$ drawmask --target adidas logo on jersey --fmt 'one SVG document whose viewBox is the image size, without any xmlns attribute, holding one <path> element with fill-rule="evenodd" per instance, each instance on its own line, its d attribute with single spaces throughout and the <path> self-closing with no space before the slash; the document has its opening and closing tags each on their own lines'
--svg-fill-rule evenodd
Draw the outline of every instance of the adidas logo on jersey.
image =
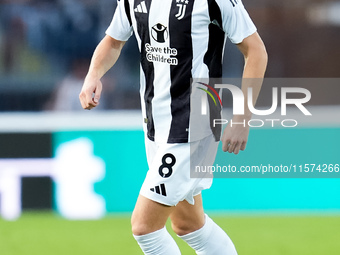
<svg viewBox="0 0 340 255">
<path fill-rule="evenodd" d="M 138 4 L 134 10 L 134 12 L 139 13 L 147 13 L 147 9 L 146 6 L 145 1 L 142 1 L 139 5 Z"/>
<path fill-rule="evenodd" d="M 151 191 L 164 196 L 167 196 L 165 186 L 163 183 L 158 186 L 154 186 L 156 187 L 150 189 L 150 191 Z"/>
<path fill-rule="evenodd" d="M 238 1 L 236 0 L 229 0 L 233 6 L 234 8 L 238 3 Z"/>
</svg>

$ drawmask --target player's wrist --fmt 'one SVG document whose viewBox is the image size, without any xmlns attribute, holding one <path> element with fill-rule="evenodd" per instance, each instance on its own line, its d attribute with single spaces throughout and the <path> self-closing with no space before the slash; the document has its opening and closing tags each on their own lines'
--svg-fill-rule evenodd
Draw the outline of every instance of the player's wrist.
<svg viewBox="0 0 340 255">
<path fill-rule="evenodd" d="M 247 121 L 251 120 L 252 116 L 251 112 L 250 114 L 236 115 L 233 116 L 233 121 L 239 121 L 237 122 L 243 121 Z"/>
<path fill-rule="evenodd" d="M 98 73 L 94 72 L 89 72 L 86 76 L 86 78 L 85 79 L 90 81 L 94 81 L 102 79 L 101 78 L 101 77 Z"/>
</svg>

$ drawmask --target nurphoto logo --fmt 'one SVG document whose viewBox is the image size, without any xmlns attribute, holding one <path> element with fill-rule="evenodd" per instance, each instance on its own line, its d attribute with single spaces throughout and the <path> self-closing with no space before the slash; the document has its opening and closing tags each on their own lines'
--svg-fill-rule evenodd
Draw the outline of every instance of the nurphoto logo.
<svg viewBox="0 0 340 255">
<path fill-rule="evenodd" d="M 311 100 L 311 92 L 305 88 L 295 87 L 280 87 L 281 101 L 281 106 L 279 103 L 279 87 L 272 87 L 272 100 L 271 98 L 272 106 L 268 109 L 256 109 L 253 100 L 253 88 L 249 87 L 247 91 L 247 101 L 243 92 L 238 86 L 229 84 L 216 84 L 214 86 L 201 82 L 195 82 L 199 85 L 197 88 L 205 92 L 201 98 L 201 115 L 207 115 L 209 111 L 208 96 L 213 100 L 215 107 L 223 107 L 221 98 L 217 90 L 221 93 L 222 89 L 226 89 L 230 91 L 233 99 L 233 115 L 245 115 L 245 107 L 247 107 L 252 114 L 259 116 L 269 116 L 275 113 L 279 106 L 281 110 L 280 115 L 283 116 L 287 116 L 287 106 L 290 105 L 298 109 L 306 116 L 312 116 L 311 112 L 304 105 Z M 296 127 L 299 122 L 295 119 L 252 119 L 247 122 L 246 121 L 234 123 L 230 120 L 224 119 L 213 119 L 213 127 L 225 124 L 249 126 L 250 127 L 262 127 L 268 122 L 273 128 L 276 123 L 280 123 L 283 128 Z M 290 97 L 291 94 L 296 94 L 300 95 L 299 98 Z"/>
</svg>

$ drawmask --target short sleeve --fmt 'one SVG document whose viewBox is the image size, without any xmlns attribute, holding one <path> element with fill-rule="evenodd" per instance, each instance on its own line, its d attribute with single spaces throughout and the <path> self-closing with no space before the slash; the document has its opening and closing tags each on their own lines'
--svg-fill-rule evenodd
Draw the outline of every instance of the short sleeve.
<svg viewBox="0 0 340 255">
<path fill-rule="evenodd" d="M 248 13 L 245 9 L 241 0 L 219 0 L 218 2 L 220 6 L 222 13 L 223 30 L 228 36 L 232 43 L 236 44 L 240 43 L 247 37 L 253 34 L 257 30 Z"/>
<path fill-rule="evenodd" d="M 110 25 L 106 31 L 106 34 L 117 40 L 123 41 L 127 41 L 132 34 L 133 30 L 131 22 L 129 5 L 127 0 L 118 0 L 117 3 L 117 7 L 114 14 L 112 21 Z"/>
</svg>

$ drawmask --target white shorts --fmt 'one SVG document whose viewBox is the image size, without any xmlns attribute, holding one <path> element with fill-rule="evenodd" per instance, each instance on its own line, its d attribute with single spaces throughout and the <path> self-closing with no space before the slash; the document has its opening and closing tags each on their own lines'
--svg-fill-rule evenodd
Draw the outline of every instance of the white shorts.
<svg viewBox="0 0 340 255">
<path fill-rule="evenodd" d="M 200 178 L 190 178 L 190 166 L 194 167 L 197 165 L 213 165 L 217 150 L 218 144 L 212 135 L 201 140 L 188 143 L 164 144 L 158 144 L 146 138 L 145 141 L 146 151 L 149 168 L 144 182 L 140 191 L 141 195 L 151 200 L 170 206 L 175 206 L 179 201 L 187 200 L 190 204 L 194 204 L 194 196 L 200 194 L 203 189 L 209 189 L 212 183 L 212 175 L 208 173 L 204 176 L 200 176 Z"/>
</svg>

